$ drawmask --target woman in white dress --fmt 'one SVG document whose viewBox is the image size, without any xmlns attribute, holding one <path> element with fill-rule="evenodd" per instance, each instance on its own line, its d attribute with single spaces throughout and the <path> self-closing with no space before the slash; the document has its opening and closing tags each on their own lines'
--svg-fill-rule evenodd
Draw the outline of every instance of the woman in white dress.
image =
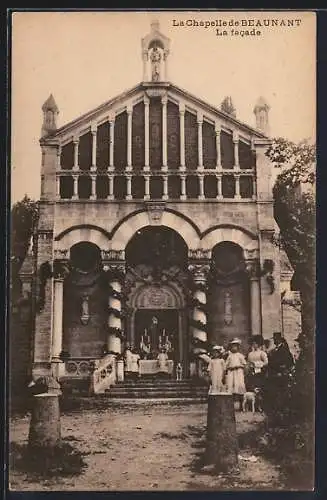
<svg viewBox="0 0 327 500">
<path fill-rule="evenodd" d="M 210 383 L 209 394 L 214 394 L 226 391 L 225 390 L 224 380 L 225 370 L 225 362 L 223 358 L 224 348 L 221 346 L 213 346 L 213 352 L 212 357 L 209 361 L 208 366 L 208 370 L 210 377 Z"/>
<path fill-rule="evenodd" d="M 128 345 L 127 344 L 126 349 L 124 354 L 125 362 L 125 373 L 128 378 L 132 372 L 132 361 L 133 355 L 131 347 Z"/>
<path fill-rule="evenodd" d="M 252 391 L 256 388 L 262 389 L 263 383 L 263 378 L 264 372 L 268 364 L 268 357 L 266 352 L 262 348 L 259 344 L 259 341 L 255 338 L 253 338 L 252 343 L 252 348 L 248 355 L 247 359 L 250 370 L 250 374 L 249 379 L 251 387 L 247 387 L 247 389 Z"/>
<path fill-rule="evenodd" d="M 227 390 L 234 395 L 234 399 L 239 402 L 240 410 L 242 407 L 242 403 L 243 395 L 246 391 L 245 385 L 244 370 L 247 364 L 246 360 L 244 356 L 239 350 L 241 342 L 239 339 L 235 338 L 230 343 L 230 351 L 226 360 L 226 378 Z"/>
</svg>

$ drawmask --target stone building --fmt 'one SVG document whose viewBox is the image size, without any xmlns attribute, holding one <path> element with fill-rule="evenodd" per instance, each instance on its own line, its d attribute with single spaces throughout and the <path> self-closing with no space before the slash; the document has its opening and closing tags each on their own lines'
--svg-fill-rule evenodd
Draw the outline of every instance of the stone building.
<svg viewBox="0 0 327 500">
<path fill-rule="evenodd" d="M 227 344 L 234 335 L 242 339 L 242 348 L 246 350 L 249 337 L 256 334 L 271 339 L 273 331 L 282 331 L 282 285 L 290 296 L 292 272 L 289 267 L 283 271 L 280 251 L 274 240 L 278 231 L 273 215 L 272 182 L 272 166 L 264 153 L 269 145 L 269 107 L 261 96 L 254 105 L 255 128 L 238 120 L 230 98 L 218 109 L 171 83 L 168 74 L 170 42 L 160 31 L 158 22 L 154 22 L 148 35 L 142 39 L 143 80 L 139 84 L 62 127 L 57 129 L 58 108 L 52 94 L 42 107 L 44 118 L 40 143 L 42 153 L 40 215 L 36 238 L 37 266 L 37 288 L 33 362 L 33 375 L 48 373 L 50 368 L 61 377 L 82 377 L 89 373 L 90 363 L 96 361 L 106 382 L 122 376 L 115 364 L 126 343 L 138 347 L 148 339 L 152 351 L 157 352 L 165 339 L 169 339 L 171 361 L 182 363 L 185 376 L 191 376 L 198 367 L 193 361 L 212 344 Z M 288 320 L 288 328 L 294 333 L 292 320 Z"/>
</svg>

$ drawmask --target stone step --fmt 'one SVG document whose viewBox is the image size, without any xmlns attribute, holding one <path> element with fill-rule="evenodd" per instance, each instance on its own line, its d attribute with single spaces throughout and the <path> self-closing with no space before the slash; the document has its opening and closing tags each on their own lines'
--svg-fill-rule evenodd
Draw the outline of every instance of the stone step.
<svg viewBox="0 0 327 500">
<path fill-rule="evenodd" d="M 167 399 L 171 398 L 174 399 L 184 399 L 191 398 L 189 399 L 199 398 L 205 402 L 207 395 L 206 393 L 196 393 L 188 391 L 173 391 L 175 392 L 157 391 L 150 392 L 146 391 L 141 392 L 129 391 L 124 391 L 120 392 L 114 391 L 110 391 L 105 394 L 109 399 L 113 398 L 118 399 Z"/>
</svg>

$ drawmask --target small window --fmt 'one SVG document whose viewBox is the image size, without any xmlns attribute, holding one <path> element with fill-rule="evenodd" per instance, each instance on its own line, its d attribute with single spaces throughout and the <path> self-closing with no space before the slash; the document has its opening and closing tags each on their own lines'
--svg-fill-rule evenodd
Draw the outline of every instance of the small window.
<svg viewBox="0 0 327 500">
<path fill-rule="evenodd" d="M 235 194 L 235 179 L 233 175 L 223 175 L 222 178 L 222 192 L 223 198 L 234 198 Z"/>
</svg>

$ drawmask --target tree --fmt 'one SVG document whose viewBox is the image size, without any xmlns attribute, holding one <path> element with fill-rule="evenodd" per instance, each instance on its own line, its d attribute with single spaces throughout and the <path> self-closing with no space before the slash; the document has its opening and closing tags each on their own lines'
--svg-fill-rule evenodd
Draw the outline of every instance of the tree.
<svg viewBox="0 0 327 500">
<path fill-rule="evenodd" d="M 14 289 L 19 281 L 18 274 L 20 270 L 28 251 L 33 233 L 38 217 L 38 203 L 25 195 L 23 199 L 14 204 L 11 211 L 11 246 L 10 250 L 11 266 L 11 284 Z"/>
<path fill-rule="evenodd" d="M 274 215 L 280 230 L 280 243 L 285 250 L 294 270 L 294 281 L 296 289 L 300 292 L 301 303 L 302 331 L 299 338 L 300 354 L 297 371 L 298 385 L 303 393 L 304 398 L 309 396 L 306 406 L 310 407 L 309 401 L 313 399 L 314 361 L 315 308 L 315 179 L 316 146 L 304 141 L 297 144 L 282 138 L 276 138 L 266 153 L 268 157 L 279 171 L 273 190 L 274 200 Z"/>
</svg>

